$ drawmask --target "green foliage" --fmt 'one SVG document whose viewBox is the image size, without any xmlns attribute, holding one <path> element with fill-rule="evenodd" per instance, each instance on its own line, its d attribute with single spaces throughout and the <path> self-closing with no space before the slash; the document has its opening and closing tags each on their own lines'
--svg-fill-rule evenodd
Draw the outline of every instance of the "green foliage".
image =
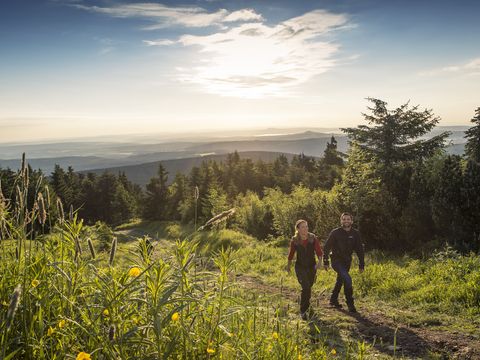
<svg viewBox="0 0 480 360">
<path fill-rule="evenodd" d="M 343 160 L 340 154 L 337 149 L 337 142 L 334 136 L 332 134 L 331 140 L 327 145 L 324 154 L 324 160 L 325 164 L 332 165 L 343 165 Z"/>
<path fill-rule="evenodd" d="M 419 105 L 409 108 L 408 102 L 393 110 L 387 109 L 387 103 L 379 99 L 368 98 L 375 106 L 368 108 L 372 113 L 363 115 L 366 121 L 373 126 L 361 125 L 356 128 L 348 128 L 342 129 L 352 141 L 358 143 L 361 149 L 374 159 L 379 166 L 382 173 L 386 176 L 390 175 L 391 167 L 397 163 L 405 161 L 418 160 L 431 156 L 436 150 L 444 147 L 443 142 L 449 133 L 443 133 L 428 140 L 422 140 L 418 139 L 433 129 L 440 119 L 434 116 L 431 110 L 418 111 Z M 390 180 L 384 176 L 383 180 Z"/>
<path fill-rule="evenodd" d="M 298 186 L 293 189 L 292 193 L 288 195 L 284 194 L 278 189 L 265 189 L 265 196 L 263 200 L 272 213 L 273 221 L 273 227 L 277 235 L 289 239 L 294 234 L 294 224 L 297 219 L 302 219 L 307 220 L 311 231 L 322 237 L 326 237 L 332 228 L 337 226 L 339 217 L 341 213 L 333 199 L 329 196 L 327 192 L 320 190 L 310 190 L 302 186 Z"/>
<path fill-rule="evenodd" d="M 100 221 L 95 223 L 95 226 L 94 230 L 95 230 L 92 235 L 97 240 L 99 248 L 100 251 L 104 251 L 106 252 L 110 251 L 111 244 L 114 236 L 114 234 L 112 230 L 106 223 Z"/>
<path fill-rule="evenodd" d="M 168 177 L 166 170 L 161 163 L 158 170 L 158 176 L 151 178 L 146 187 L 146 196 L 144 200 L 144 208 L 143 215 L 145 219 L 152 220 L 166 220 L 168 217 L 168 203 L 167 205 L 168 189 L 167 185 Z"/>
<path fill-rule="evenodd" d="M 234 221 L 237 228 L 259 239 L 266 239 L 272 231 L 273 221 L 273 216 L 266 202 L 261 200 L 258 195 L 249 191 L 244 196 L 238 195 L 236 203 L 236 213 Z"/>
<path fill-rule="evenodd" d="M 356 281 L 358 292 L 363 296 L 370 296 L 396 302 L 405 306 L 411 304 L 453 315 L 465 312 L 474 315 L 480 315 L 480 289 L 478 280 L 480 276 L 480 259 L 473 255 L 463 256 L 446 247 L 446 251 L 438 252 L 426 261 L 404 258 L 399 264 L 391 260 L 387 260 L 369 265 L 368 270 Z"/>
<path fill-rule="evenodd" d="M 466 131 L 467 142 L 465 146 L 465 154 L 469 159 L 474 161 L 480 164 L 480 106 L 475 111 L 475 116 L 470 120 L 474 125 Z"/>
</svg>

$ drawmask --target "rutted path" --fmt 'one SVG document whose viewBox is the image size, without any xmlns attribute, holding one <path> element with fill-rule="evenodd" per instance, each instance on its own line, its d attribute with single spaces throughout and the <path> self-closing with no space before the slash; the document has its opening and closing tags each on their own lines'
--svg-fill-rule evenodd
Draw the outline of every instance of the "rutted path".
<svg viewBox="0 0 480 360">
<path fill-rule="evenodd" d="M 395 354 L 412 359 L 424 359 L 429 353 L 441 354 L 441 359 L 480 359 L 480 339 L 471 335 L 467 335 L 456 332 L 451 332 L 422 328 L 415 328 L 394 321 L 380 312 L 365 309 L 359 304 L 359 314 L 350 314 L 347 310 L 331 308 L 328 304 L 328 295 L 313 293 L 312 298 L 312 304 L 315 311 L 318 315 L 318 325 L 325 327 L 337 327 L 336 322 L 348 322 L 347 326 L 350 336 L 358 340 L 363 340 L 370 344 L 379 352 L 394 355 L 394 339 L 396 338 Z M 249 289 L 253 289 L 257 292 L 281 295 L 295 303 L 298 298 L 298 291 L 286 288 L 282 288 L 265 283 L 259 278 L 245 274 L 238 274 L 237 279 L 238 283 Z"/>
</svg>

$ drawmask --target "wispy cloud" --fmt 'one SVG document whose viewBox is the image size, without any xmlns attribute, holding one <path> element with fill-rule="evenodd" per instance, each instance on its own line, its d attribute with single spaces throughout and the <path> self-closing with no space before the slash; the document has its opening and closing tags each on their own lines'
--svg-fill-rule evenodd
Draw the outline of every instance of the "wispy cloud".
<svg viewBox="0 0 480 360">
<path fill-rule="evenodd" d="M 196 27 L 219 26 L 223 23 L 242 21 L 262 20 L 262 16 L 258 14 L 252 9 L 243 9 L 238 11 L 230 12 L 225 9 L 219 9 L 214 12 L 209 12 L 203 8 L 194 6 L 172 7 L 155 3 L 139 3 L 137 4 L 122 4 L 109 7 L 92 6 L 77 4 L 73 5 L 74 7 L 88 11 L 106 14 L 114 17 L 125 18 L 135 17 L 148 19 L 154 23 L 143 28 L 147 30 L 154 30 L 168 27 L 176 25 L 187 27 Z"/>
<path fill-rule="evenodd" d="M 273 25 L 267 24 L 262 16 L 253 9 L 242 9 L 232 12 L 222 9 L 211 12 L 199 7 L 170 7 L 161 4 L 143 3 L 139 4 L 126 4 L 110 7 L 76 5 L 80 8 L 117 17 L 139 17 L 155 22 L 144 28 L 150 30 L 180 25 L 193 30 L 185 30 L 184 35 L 176 38 L 147 39 L 142 41 L 148 46 L 169 46 L 175 44 L 191 48 L 195 53 L 195 66 L 177 69 L 179 81 L 200 85 L 206 92 L 220 95 L 256 98 L 267 96 L 284 96 L 290 94 L 293 87 L 306 82 L 314 77 L 327 71 L 337 64 L 336 55 L 341 46 L 332 37 L 333 32 L 353 26 L 345 14 L 337 14 L 322 10 L 315 10 Z M 197 35 L 193 28 L 216 26 L 209 35 Z"/>
<path fill-rule="evenodd" d="M 422 72 L 419 74 L 422 76 L 434 76 L 448 74 L 457 74 L 476 75 L 480 75 L 480 58 L 476 58 L 461 64 L 451 65 Z"/>
<path fill-rule="evenodd" d="M 142 42 L 148 46 L 167 46 L 175 44 L 177 42 L 167 39 L 160 39 L 158 40 L 142 40 L 144 41 Z"/>
<path fill-rule="evenodd" d="M 181 36 L 178 41 L 182 45 L 196 47 L 199 55 L 198 61 L 200 65 L 181 71 L 181 80 L 201 85 L 208 92 L 225 96 L 258 97 L 289 94 L 292 87 L 303 83 L 333 67 L 336 63 L 334 56 L 341 46 L 331 41 L 329 33 L 348 24 L 347 16 L 317 10 L 286 21 L 274 26 L 269 26 L 262 23 L 248 23 L 233 27 L 225 31 L 204 36 L 190 35 Z"/>
</svg>

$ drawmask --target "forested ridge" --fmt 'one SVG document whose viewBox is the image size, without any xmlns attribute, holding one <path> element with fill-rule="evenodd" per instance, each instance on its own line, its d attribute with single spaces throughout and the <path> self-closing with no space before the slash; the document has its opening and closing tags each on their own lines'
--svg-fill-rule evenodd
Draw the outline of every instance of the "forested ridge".
<svg viewBox="0 0 480 360">
<path fill-rule="evenodd" d="M 338 214 L 346 210 L 354 214 L 356 226 L 360 228 L 367 247 L 401 252 L 431 250 L 447 243 L 461 251 L 480 251 L 480 164 L 480 108 L 476 109 L 471 128 L 466 133 L 467 142 L 465 156 L 449 155 L 444 152 L 446 132 L 425 140 L 423 136 L 433 129 L 440 119 L 430 110 L 406 104 L 392 110 L 388 109 L 386 102 L 376 99 L 368 99 L 371 105 L 363 116 L 368 125 L 342 129 L 349 137 L 350 149 L 347 155 L 337 151 L 336 140 L 332 137 L 320 159 L 299 154 L 290 161 L 282 154 L 273 162 L 255 161 L 241 157 L 237 152 L 231 153 L 224 162 L 206 161 L 198 167 L 193 167 L 188 175 L 167 173 L 160 163 L 156 177 L 151 178 L 145 189 L 130 182 L 123 173 L 114 174 L 106 172 L 101 175 L 76 173 L 73 168 L 64 169 L 59 166 L 50 174 L 29 168 L 30 176 L 28 205 L 32 207 L 37 200 L 34 195 L 40 191 L 44 197 L 48 194 L 49 212 L 56 217 L 59 210 L 54 206 L 57 196 L 68 209 L 72 208 L 89 225 L 100 221 L 115 226 L 134 218 L 149 220 L 172 220 L 201 225 L 214 215 L 234 207 L 238 213 L 227 225 L 263 240 L 289 237 L 291 233 L 290 225 L 296 218 L 306 218 L 311 224 L 312 230 L 324 238 L 337 223 Z M 2 194 L 13 206 L 18 197 L 15 181 L 16 172 L 9 169 L 0 169 Z M 174 177 L 168 186 L 168 177 Z"/>
</svg>

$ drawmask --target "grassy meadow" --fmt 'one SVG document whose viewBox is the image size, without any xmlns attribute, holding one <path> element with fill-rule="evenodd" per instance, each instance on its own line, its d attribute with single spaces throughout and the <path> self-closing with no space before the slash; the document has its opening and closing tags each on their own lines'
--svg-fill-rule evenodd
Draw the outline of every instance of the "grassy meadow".
<svg viewBox="0 0 480 360">
<path fill-rule="evenodd" d="M 335 279 L 334 271 L 318 272 L 312 299 L 313 316 L 309 322 L 299 318 L 297 302 L 299 287 L 294 275 L 285 272 L 287 245 L 285 239 L 263 242 L 240 232 L 219 227 L 201 232 L 174 222 L 134 222 L 120 226 L 114 232 L 104 225 L 85 226 L 72 210 L 66 217 L 58 201 L 56 222 L 49 218 L 53 204 L 39 192 L 32 210 L 28 210 L 24 176 L 17 185 L 20 200 L 13 209 L 5 198 L 0 197 L 0 304 L 1 308 L 0 341 L 0 359 L 351 359 L 370 359 L 411 358 L 411 352 L 405 355 L 394 337 L 365 337 L 355 331 L 357 319 L 345 313 L 326 310 L 326 299 Z M 473 255 L 461 255 L 447 247 L 427 259 L 392 258 L 380 253 L 368 253 L 366 271 L 362 274 L 352 270 L 356 298 L 360 312 L 374 309 L 389 321 L 409 326 L 459 332 L 478 338 L 480 319 L 480 259 Z M 419 349 L 419 358 L 442 359 L 445 354 Z M 48 224 L 50 232 L 43 231 Z"/>
</svg>

